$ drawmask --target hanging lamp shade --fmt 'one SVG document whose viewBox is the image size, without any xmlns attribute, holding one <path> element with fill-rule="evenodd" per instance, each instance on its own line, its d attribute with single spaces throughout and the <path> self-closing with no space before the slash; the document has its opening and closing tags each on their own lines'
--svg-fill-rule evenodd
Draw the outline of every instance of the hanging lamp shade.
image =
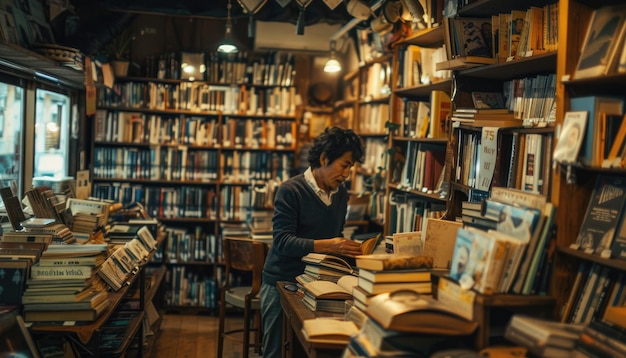
<svg viewBox="0 0 626 358">
<path fill-rule="evenodd" d="M 232 40 L 232 30 L 231 9 L 232 5 L 230 0 L 229 0 L 227 6 L 227 18 L 225 28 L 225 35 L 223 39 L 218 46 L 217 51 L 223 53 L 230 54 L 238 52 L 238 48 Z"/>
<path fill-rule="evenodd" d="M 249 18 L 248 25 L 248 37 L 251 38 L 255 37 L 254 30 L 254 19 L 253 15 L 257 13 L 265 4 L 268 0 L 237 0 L 240 6 L 241 6 L 245 13 L 247 13 Z"/>
<path fill-rule="evenodd" d="M 341 65 L 336 57 L 336 44 L 335 40 L 331 40 L 330 43 L 330 57 L 326 63 L 323 70 L 327 73 L 335 73 L 340 72 L 342 68 Z"/>
</svg>

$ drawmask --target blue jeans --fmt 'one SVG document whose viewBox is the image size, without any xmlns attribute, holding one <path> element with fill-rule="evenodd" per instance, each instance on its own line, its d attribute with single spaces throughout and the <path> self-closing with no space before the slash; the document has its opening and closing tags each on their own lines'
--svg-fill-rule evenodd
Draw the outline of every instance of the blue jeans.
<svg viewBox="0 0 626 358">
<path fill-rule="evenodd" d="M 274 285 L 262 284 L 260 292 L 263 335 L 262 345 L 263 347 L 263 358 L 277 358 L 281 357 L 281 351 L 283 342 L 282 335 L 282 327 L 283 315 L 279 297 L 278 288 Z"/>
</svg>

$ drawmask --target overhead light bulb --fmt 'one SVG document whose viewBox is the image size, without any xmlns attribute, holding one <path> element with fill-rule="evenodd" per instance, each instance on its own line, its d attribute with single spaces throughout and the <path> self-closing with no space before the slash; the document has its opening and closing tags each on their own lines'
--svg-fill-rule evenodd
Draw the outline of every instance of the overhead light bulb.
<svg viewBox="0 0 626 358">
<path fill-rule="evenodd" d="M 225 53 L 229 53 L 229 54 L 238 52 L 238 48 L 231 39 L 232 26 L 231 13 L 231 1 L 229 0 L 227 6 L 227 18 L 225 28 L 225 34 L 224 38 L 220 43 L 217 49 L 218 52 Z"/>
<path fill-rule="evenodd" d="M 336 73 L 340 71 L 341 71 L 341 66 L 337 59 L 333 57 L 331 57 L 326 63 L 324 67 L 324 72 L 329 73 Z"/>
<path fill-rule="evenodd" d="M 330 57 L 328 61 L 326 63 L 324 67 L 324 72 L 329 73 L 336 73 L 342 70 L 341 65 L 338 60 L 337 60 L 335 51 L 336 49 L 336 44 L 335 40 L 331 40 L 330 43 Z"/>
</svg>

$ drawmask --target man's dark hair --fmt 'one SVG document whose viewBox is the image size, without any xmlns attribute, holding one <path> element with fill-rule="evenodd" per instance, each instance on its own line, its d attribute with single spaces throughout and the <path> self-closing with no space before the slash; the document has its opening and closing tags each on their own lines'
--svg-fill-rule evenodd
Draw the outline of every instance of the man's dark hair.
<svg viewBox="0 0 626 358">
<path fill-rule="evenodd" d="M 320 158 L 324 152 L 330 164 L 347 152 L 352 152 L 352 158 L 354 162 L 363 162 L 364 148 L 360 137 L 353 131 L 349 129 L 343 129 L 336 127 L 326 128 L 324 132 L 314 139 L 308 154 L 308 158 L 311 168 L 317 168 L 321 167 Z"/>
</svg>

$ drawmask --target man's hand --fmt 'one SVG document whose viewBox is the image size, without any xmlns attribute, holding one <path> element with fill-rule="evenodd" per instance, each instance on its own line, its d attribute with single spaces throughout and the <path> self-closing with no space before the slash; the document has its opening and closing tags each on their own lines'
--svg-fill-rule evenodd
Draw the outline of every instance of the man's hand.
<svg viewBox="0 0 626 358">
<path fill-rule="evenodd" d="M 357 242 L 344 238 L 338 237 L 336 238 L 320 240 L 315 240 L 314 246 L 315 252 L 334 254 L 337 254 L 343 256 L 353 257 L 362 254 L 361 244 Z"/>
</svg>

